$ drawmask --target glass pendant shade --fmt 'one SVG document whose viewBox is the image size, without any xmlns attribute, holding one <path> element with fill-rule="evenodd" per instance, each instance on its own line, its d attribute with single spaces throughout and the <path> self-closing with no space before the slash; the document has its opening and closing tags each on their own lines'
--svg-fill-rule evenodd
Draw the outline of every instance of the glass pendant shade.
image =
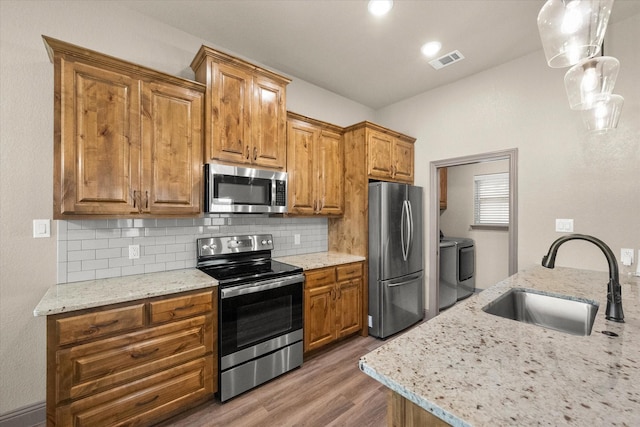
<svg viewBox="0 0 640 427">
<path fill-rule="evenodd" d="M 538 15 L 537 22 L 542 43 L 548 65 L 553 68 L 561 68 L 574 65 L 583 59 L 594 56 L 599 53 L 606 29 L 614 0 L 548 0 L 543 6 Z"/>
<path fill-rule="evenodd" d="M 612 94 L 618 73 L 620 64 L 616 58 L 603 56 L 583 60 L 569 69 L 565 75 L 564 80 L 569 102 L 571 109 L 578 110 L 589 109 L 597 100 L 605 100 Z"/>
<path fill-rule="evenodd" d="M 593 132 L 605 132 L 617 127 L 624 100 L 622 96 L 613 94 L 606 99 L 597 101 L 589 108 L 581 111 L 582 117 L 587 130 Z"/>
</svg>

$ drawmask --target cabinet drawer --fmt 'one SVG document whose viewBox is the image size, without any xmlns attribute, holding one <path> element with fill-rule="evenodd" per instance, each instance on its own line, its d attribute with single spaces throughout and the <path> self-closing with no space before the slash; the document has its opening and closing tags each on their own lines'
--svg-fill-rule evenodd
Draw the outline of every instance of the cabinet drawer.
<svg viewBox="0 0 640 427">
<path fill-rule="evenodd" d="M 155 301 L 150 303 L 150 322 L 153 324 L 160 323 L 172 320 L 180 319 L 198 314 L 205 313 L 212 310 L 212 290 L 204 292 Z"/>
<path fill-rule="evenodd" d="M 58 403 L 70 398 L 75 399 L 151 374 L 212 353 L 214 343 L 212 314 L 205 315 L 145 330 L 64 349 L 57 352 L 58 369 L 56 371 L 58 388 L 56 400 Z"/>
<path fill-rule="evenodd" d="M 79 342 L 112 334 L 140 328 L 144 326 L 145 304 L 137 304 L 135 305 L 101 311 L 94 312 L 77 316 L 61 318 L 56 320 L 56 332 L 59 345 L 64 345 Z"/>
<path fill-rule="evenodd" d="M 312 270 L 308 272 L 305 272 L 305 288 L 309 289 L 310 288 L 329 285 L 334 284 L 336 280 L 335 272 L 335 268 L 323 268 L 325 269 Z"/>
<path fill-rule="evenodd" d="M 352 263 L 354 264 L 349 264 L 336 267 L 337 273 L 337 281 L 341 281 L 362 276 L 362 263 Z"/>
<path fill-rule="evenodd" d="M 82 427 L 136 425 L 149 425 L 167 417 L 171 414 L 182 411 L 191 405 L 205 400 L 213 394 L 213 358 L 208 356 L 161 372 L 134 382 L 74 402 L 59 409 L 56 425 Z"/>
</svg>

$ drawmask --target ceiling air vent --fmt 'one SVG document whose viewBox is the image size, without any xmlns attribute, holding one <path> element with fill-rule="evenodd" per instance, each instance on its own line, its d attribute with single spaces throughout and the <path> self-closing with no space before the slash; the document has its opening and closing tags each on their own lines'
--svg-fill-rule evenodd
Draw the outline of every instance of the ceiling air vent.
<svg viewBox="0 0 640 427">
<path fill-rule="evenodd" d="M 429 63 L 434 69 L 438 70 L 442 68 L 450 65 L 465 58 L 457 49 L 441 57 L 431 61 Z"/>
</svg>

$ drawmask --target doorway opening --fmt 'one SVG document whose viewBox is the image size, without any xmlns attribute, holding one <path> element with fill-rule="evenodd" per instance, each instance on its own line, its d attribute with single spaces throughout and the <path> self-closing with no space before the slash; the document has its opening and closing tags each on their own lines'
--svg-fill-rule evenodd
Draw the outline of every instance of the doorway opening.
<svg viewBox="0 0 640 427">
<path fill-rule="evenodd" d="M 445 168 L 504 160 L 508 161 L 509 179 L 509 212 L 508 235 L 508 272 L 509 276 L 517 273 L 517 238 L 518 234 L 517 207 L 517 160 L 518 150 L 515 148 L 506 150 L 435 161 L 430 163 L 430 181 L 431 185 L 429 203 L 428 256 L 430 270 L 427 295 L 428 299 L 426 314 L 427 319 L 435 317 L 439 312 L 439 280 L 440 276 L 439 263 L 440 217 L 440 169 Z"/>
</svg>

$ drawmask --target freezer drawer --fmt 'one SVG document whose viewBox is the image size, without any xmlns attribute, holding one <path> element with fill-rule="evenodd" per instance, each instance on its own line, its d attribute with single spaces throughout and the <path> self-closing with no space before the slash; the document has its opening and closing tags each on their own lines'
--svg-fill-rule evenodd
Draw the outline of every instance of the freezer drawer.
<svg viewBox="0 0 640 427">
<path fill-rule="evenodd" d="M 370 284 L 376 289 L 370 289 L 369 300 L 369 334 L 379 338 L 386 338 L 405 329 L 423 319 L 424 313 L 423 291 L 424 287 L 424 276 L 422 270 L 418 273 L 391 280 L 374 282 Z"/>
</svg>

